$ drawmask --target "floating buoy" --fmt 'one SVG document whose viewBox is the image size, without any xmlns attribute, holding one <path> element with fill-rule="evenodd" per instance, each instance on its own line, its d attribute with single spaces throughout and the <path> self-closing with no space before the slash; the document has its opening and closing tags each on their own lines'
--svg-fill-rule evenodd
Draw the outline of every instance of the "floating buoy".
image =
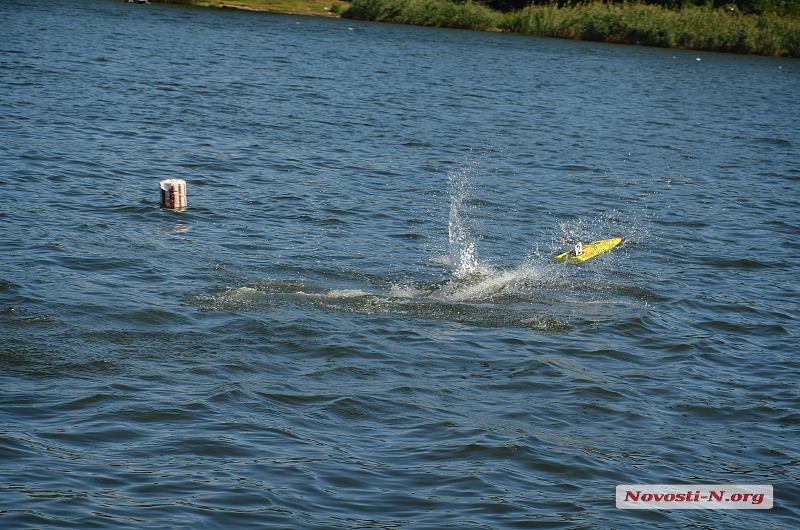
<svg viewBox="0 0 800 530">
<path fill-rule="evenodd" d="M 183 211 L 187 208 L 186 187 L 185 181 L 181 179 L 165 179 L 160 181 L 161 203 L 161 207 L 178 211 Z"/>
</svg>

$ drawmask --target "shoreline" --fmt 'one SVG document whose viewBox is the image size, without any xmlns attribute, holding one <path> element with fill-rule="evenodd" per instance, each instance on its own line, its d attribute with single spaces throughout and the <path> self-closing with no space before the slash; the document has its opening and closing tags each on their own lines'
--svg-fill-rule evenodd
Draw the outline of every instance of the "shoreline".
<svg viewBox="0 0 800 530">
<path fill-rule="evenodd" d="M 247 0 L 240 2 L 220 2 L 212 0 L 151 0 L 151 2 L 158 3 L 222 9 L 228 9 L 253 12 L 313 16 L 319 16 L 335 18 L 341 18 L 341 14 L 349 8 L 350 3 L 346 1 L 328 0 Z"/>
<path fill-rule="evenodd" d="M 518 11 L 498 12 L 476 2 L 456 3 L 449 0 L 286 0 L 151 0 L 155 2 L 258 12 L 319 16 L 377 22 L 481 31 L 510 33 L 533 36 L 688 50 L 781 57 L 800 58 L 800 17 L 791 15 L 780 16 L 773 13 L 745 14 L 729 10 L 691 7 L 674 10 L 652 5 L 593 2 L 560 8 L 554 5 L 532 5 Z"/>
</svg>

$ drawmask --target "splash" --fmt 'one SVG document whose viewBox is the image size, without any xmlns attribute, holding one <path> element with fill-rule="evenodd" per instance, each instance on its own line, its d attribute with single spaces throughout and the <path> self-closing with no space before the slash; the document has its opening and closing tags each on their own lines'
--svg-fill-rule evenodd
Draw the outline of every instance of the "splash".
<svg viewBox="0 0 800 530">
<path fill-rule="evenodd" d="M 468 203 L 471 197 L 468 175 L 471 168 L 463 168 L 457 171 L 452 171 L 448 174 L 450 193 L 450 208 L 448 224 L 449 248 L 449 263 L 453 270 L 454 277 L 463 278 L 476 273 L 480 271 L 475 250 L 476 244 L 465 222 L 469 218 L 468 211 Z"/>
<path fill-rule="evenodd" d="M 448 222 L 449 263 L 452 277 L 428 294 L 431 299 L 460 303 L 479 303 L 486 302 L 499 295 L 515 296 L 521 283 L 539 278 L 542 273 L 529 263 L 512 269 L 506 268 L 496 268 L 478 259 L 476 238 L 471 234 L 469 222 L 475 218 L 471 210 L 475 201 L 472 195 L 473 188 L 470 181 L 476 171 L 476 163 L 472 163 L 448 172 L 448 184 L 450 196 L 450 208 Z"/>
</svg>

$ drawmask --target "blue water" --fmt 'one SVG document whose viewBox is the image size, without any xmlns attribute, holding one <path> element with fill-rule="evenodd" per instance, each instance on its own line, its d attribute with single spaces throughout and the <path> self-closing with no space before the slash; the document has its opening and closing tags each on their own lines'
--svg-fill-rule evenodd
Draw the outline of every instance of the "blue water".
<svg viewBox="0 0 800 530">
<path fill-rule="evenodd" d="M 800 282 L 796 256 L 800 248 L 800 61 L 632 47 L 156 4 L 144 6 L 108 0 L 0 2 L 0 525 L 6 528 L 689 528 L 800 528 Z M 615 484 L 772 484 L 776 493 L 773 510 L 630 511 L 614 508 Z M 625 238 L 617 249 L 580 266 L 556 265 L 551 258 L 567 246 L 613 236 Z M 182 213 L 159 209 L 158 181 L 165 177 L 187 180 L 189 209 Z"/>
</svg>

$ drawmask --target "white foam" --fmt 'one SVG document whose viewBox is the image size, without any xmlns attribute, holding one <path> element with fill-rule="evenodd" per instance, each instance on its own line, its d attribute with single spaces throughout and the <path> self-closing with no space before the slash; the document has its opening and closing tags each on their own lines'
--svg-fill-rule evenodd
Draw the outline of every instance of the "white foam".
<svg viewBox="0 0 800 530">
<path fill-rule="evenodd" d="M 342 289 L 338 290 L 332 290 L 328 292 L 325 296 L 329 298 L 351 298 L 367 296 L 371 293 L 366 292 L 359 289 Z"/>
<path fill-rule="evenodd" d="M 393 284 L 390 289 L 389 294 L 390 297 L 399 298 L 417 298 L 425 294 L 421 290 L 411 285 L 399 285 Z"/>
<path fill-rule="evenodd" d="M 459 302 L 484 299 L 502 290 L 511 282 L 519 278 L 519 274 L 515 271 L 511 272 L 493 272 L 488 275 L 478 274 L 462 279 L 457 279 L 446 284 L 435 292 L 431 294 L 431 298 Z"/>
<path fill-rule="evenodd" d="M 248 287 L 240 287 L 228 292 L 225 296 L 229 297 L 229 298 L 245 300 L 257 298 L 259 296 L 259 292 L 255 289 Z"/>
</svg>

